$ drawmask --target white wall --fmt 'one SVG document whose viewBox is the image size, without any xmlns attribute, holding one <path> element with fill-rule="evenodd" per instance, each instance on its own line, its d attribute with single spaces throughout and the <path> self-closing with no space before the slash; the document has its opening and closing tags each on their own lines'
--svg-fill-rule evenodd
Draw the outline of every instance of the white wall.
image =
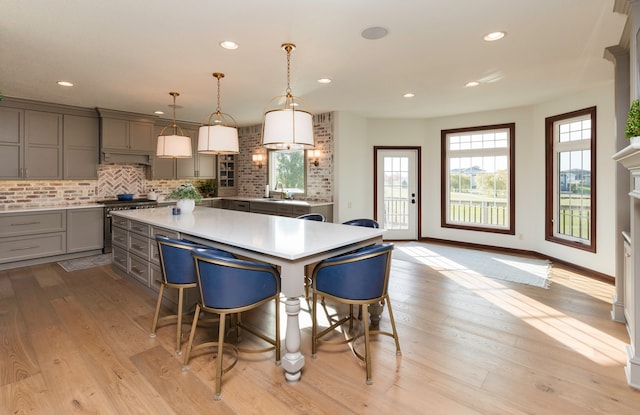
<svg viewBox="0 0 640 415">
<path fill-rule="evenodd" d="M 614 276 L 614 242 L 616 237 L 614 229 L 615 165 L 611 158 L 615 151 L 615 126 L 613 100 L 613 82 L 577 95 L 536 106 L 421 120 L 364 119 L 353 114 L 339 113 L 335 125 L 335 162 L 336 204 L 334 217 L 341 221 L 357 217 L 373 217 L 373 145 L 422 146 L 422 228 L 419 236 L 534 251 L 610 275 Z M 442 129 L 448 129 L 516 122 L 516 236 L 440 228 L 440 134 Z M 544 241 L 545 191 L 545 144 L 544 125 L 546 117 L 561 114 L 592 106 L 597 106 L 597 239 L 597 253 L 591 253 Z"/>
</svg>

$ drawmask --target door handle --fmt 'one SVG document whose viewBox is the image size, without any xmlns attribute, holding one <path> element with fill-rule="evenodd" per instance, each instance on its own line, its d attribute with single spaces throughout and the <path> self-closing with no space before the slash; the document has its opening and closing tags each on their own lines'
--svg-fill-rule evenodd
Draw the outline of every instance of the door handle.
<svg viewBox="0 0 640 415">
<path fill-rule="evenodd" d="M 415 199 L 412 199 L 411 202 L 413 204 L 417 203 L 416 202 Z"/>
</svg>

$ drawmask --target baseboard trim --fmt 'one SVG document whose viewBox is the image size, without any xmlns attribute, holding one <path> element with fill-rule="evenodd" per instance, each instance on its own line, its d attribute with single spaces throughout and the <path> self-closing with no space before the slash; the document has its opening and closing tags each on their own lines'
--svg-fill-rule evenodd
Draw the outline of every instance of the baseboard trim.
<svg viewBox="0 0 640 415">
<path fill-rule="evenodd" d="M 535 251 L 525 250 L 495 246 L 449 240 L 436 238 L 422 237 L 418 241 L 432 243 L 437 243 L 455 246 L 506 253 L 518 255 L 522 255 L 531 256 L 542 259 L 547 259 L 553 262 L 575 270 L 592 278 L 615 285 L 615 277 L 568 262 L 564 260 L 539 253 Z"/>
</svg>

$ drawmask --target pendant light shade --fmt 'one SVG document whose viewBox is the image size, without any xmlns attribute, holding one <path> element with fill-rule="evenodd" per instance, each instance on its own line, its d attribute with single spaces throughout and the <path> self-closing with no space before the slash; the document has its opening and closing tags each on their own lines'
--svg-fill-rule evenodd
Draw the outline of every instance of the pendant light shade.
<svg viewBox="0 0 640 415">
<path fill-rule="evenodd" d="M 217 80 L 217 109 L 206 118 L 199 130 L 197 152 L 205 154 L 235 154 L 239 153 L 238 134 L 235 120 L 231 115 L 221 112 L 220 105 L 220 79 L 224 77 L 223 73 L 214 72 L 213 75 Z"/>
<path fill-rule="evenodd" d="M 175 119 L 176 97 L 180 95 L 177 91 L 168 93 L 173 97 L 173 120 L 172 124 L 165 126 L 161 131 L 157 141 L 157 146 L 156 157 L 161 158 L 192 158 L 192 153 L 191 138 L 185 135 L 181 128 L 177 124 Z M 173 134 L 165 134 L 170 127 Z"/>
<path fill-rule="evenodd" d="M 305 101 L 291 94 L 290 81 L 290 54 L 295 48 L 294 44 L 287 43 L 282 45 L 282 49 L 287 52 L 287 88 L 285 94 L 271 99 L 265 107 L 263 121 L 262 138 L 263 146 L 269 149 L 284 150 L 294 150 L 305 149 L 314 147 L 313 126 L 313 119 L 312 112 L 307 107 Z"/>
</svg>

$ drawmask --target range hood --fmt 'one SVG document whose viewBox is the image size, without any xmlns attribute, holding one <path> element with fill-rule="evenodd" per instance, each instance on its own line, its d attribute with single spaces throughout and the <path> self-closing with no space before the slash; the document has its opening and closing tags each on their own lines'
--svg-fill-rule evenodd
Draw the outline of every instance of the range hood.
<svg viewBox="0 0 640 415">
<path fill-rule="evenodd" d="M 151 155 L 145 154 L 141 154 L 121 153 L 110 151 L 106 152 L 100 152 L 100 164 L 133 164 L 152 165 Z"/>
</svg>

